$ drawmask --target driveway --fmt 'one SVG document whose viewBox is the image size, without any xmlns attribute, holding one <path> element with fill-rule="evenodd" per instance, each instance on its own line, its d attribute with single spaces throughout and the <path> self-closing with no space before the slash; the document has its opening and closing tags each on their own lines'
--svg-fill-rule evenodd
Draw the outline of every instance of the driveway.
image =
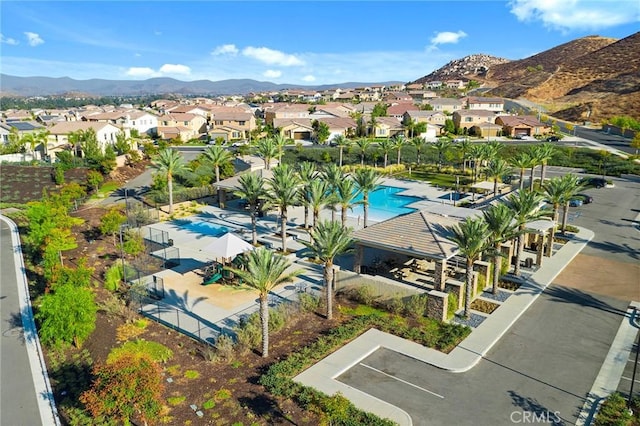
<svg viewBox="0 0 640 426">
<path fill-rule="evenodd" d="M 478 365 L 467 373 L 453 373 L 442 370 L 387 349 L 380 349 L 340 376 L 337 380 L 390 403 L 406 411 L 412 418 L 414 425 L 489 425 L 522 423 L 536 415 L 537 423 L 560 424 L 574 424 L 597 375 L 627 308 L 626 302 L 551 284 Z"/>
</svg>

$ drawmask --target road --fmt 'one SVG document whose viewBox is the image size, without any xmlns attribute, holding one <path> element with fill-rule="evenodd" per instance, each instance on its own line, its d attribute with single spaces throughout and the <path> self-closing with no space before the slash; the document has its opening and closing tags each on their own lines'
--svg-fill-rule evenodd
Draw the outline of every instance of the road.
<svg viewBox="0 0 640 426">
<path fill-rule="evenodd" d="M 20 309 L 20 298 L 18 287 L 10 229 L 4 221 L 0 219 L 0 268 L 2 272 L 0 280 L 0 318 L 2 326 L 2 335 L 0 339 L 0 401 L 0 425 L 36 425 L 43 424 L 40 415 L 29 357 L 28 349 L 25 340 Z"/>
<path fill-rule="evenodd" d="M 364 392 L 386 401 L 408 412 L 415 425 L 492 425 L 522 423 L 523 418 L 536 416 L 545 420 L 537 423 L 574 424 L 603 362 L 627 308 L 627 302 L 590 294 L 551 284 L 477 366 L 465 373 L 453 373 L 442 370 L 387 349 L 380 349 L 340 376 L 338 380 Z"/>
</svg>

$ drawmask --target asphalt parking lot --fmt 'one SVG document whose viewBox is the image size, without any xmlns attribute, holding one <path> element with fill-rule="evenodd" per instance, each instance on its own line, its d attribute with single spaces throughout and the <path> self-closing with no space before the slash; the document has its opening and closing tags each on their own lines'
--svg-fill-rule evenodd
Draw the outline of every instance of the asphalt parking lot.
<svg viewBox="0 0 640 426">
<path fill-rule="evenodd" d="M 557 424 L 574 424 L 596 377 L 627 308 L 627 303 L 617 299 L 585 293 L 575 289 L 551 285 L 534 303 L 477 366 L 465 373 L 450 373 L 387 349 L 380 349 L 340 376 L 337 380 L 405 410 L 412 418 L 414 425 L 490 425 L 522 423 L 524 418 L 545 419 L 537 423 Z"/>
</svg>

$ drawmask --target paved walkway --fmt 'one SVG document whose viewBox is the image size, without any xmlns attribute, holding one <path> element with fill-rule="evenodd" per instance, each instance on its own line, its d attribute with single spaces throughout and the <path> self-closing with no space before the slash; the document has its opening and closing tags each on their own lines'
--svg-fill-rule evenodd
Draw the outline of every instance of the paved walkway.
<svg viewBox="0 0 640 426">
<path fill-rule="evenodd" d="M 486 319 L 457 347 L 448 354 L 437 351 L 387 333 L 372 329 L 297 376 L 293 379 L 330 395 L 339 392 L 352 401 L 358 407 L 394 421 L 402 425 L 411 425 L 411 419 L 407 413 L 392 405 L 363 393 L 334 379 L 380 348 L 387 348 L 443 369 L 455 372 L 465 372 L 475 366 L 482 358 L 509 329 L 571 260 L 576 256 L 593 237 L 592 231 L 581 228 L 579 233 L 566 244 L 551 258 L 546 260 L 540 268 L 497 310 Z M 623 333 L 621 338 L 624 342 L 614 342 L 613 346 L 620 345 L 625 346 L 627 333 Z M 623 329 L 631 326 L 629 322 Z"/>
<path fill-rule="evenodd" d="M 0 279 L 0 304 L 2 331 L 0 339 L 0 411 L 0 425 L 34 425 L 41 424 L 47 426 L 60 424 L 44 360 L 34 322 L 17 226 L 9 219 L 0 215 L 0 262 L 2 273 Z"/>
</svg>

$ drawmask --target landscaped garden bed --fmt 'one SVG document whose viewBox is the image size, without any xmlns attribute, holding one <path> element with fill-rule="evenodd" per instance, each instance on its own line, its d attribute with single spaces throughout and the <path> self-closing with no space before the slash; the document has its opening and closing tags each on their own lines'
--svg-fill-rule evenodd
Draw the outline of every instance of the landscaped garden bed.
<svg viewBox="0 0 640 426">
<path fill-rule="evenodd" d="M 501 280 L 498 285 L 498 287 L 507 290 L 511 291 L 515 291 L 520 288 L 521 284 L 520 282 L 515 281 Z"/>
<path fill-rule="evenodd" d="M 484 313 L 489 314 L 493 313 L 500 305 L 486 300 L 480 299 L 476 299 L 471 302 L 470 308 L 477 311 Z"/>
</svg>

